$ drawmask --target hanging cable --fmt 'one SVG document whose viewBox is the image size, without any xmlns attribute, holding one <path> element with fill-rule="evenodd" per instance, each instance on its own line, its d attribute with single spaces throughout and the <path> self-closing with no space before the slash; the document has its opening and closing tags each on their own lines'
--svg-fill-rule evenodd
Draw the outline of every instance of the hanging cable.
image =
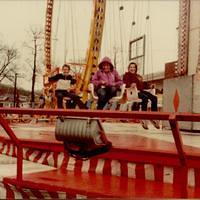
<svg viewBox="0 0 200 200">
<path fill-rule="evenodd" d="M 149 24 L 149 0 L 147 3 L 146 13 L 147 13 L 145 17 L 145 26 L 144 31 L 146 34 L 146 42 L 147 40 L 146 45 L 146 54 L 145 58 L 146 56 L 145 60 L 146 62 L 144 63 L 147 63 L 146 72 L 145 70 L 147 79 L 148 82 L 149 72 L 150 62 L 149 57 L 151 53 L 150 50 L 150 41 L 149 43 L 150 39 Z"/>
<path fill-rule="evenodd" d="M 136 30 L 136 37 L 138 37 L 139 33 L 140 17 L 141 18 L 140 16 L 139 18 L 139 14 L 141 14 L 140 11 L 140 2 L 137 2 L 136 14 L 135 12 L 136 16 L 136 21 L 137 25 Z"/>
<path fill-rule="evenodd" d="M 61 1 L 59 1 L 58 4 L 58 13 L 56 21 L 55 34 L 54 44 L 53 47 L 54 47 L 53 50 L 53 64 L 55 67 L 56 61 L 56 57 L 57 47 L 57 43 L 58 31 L 59 27 L 60 15 L 61 5 Z"/>
<path fill-rule="evenodd" d="M 105 20 L 105 25 L 106 23 L 104 34 L 103 32 L 104 36 L 104 45 L 105 43 L 104 48 L 105 55 L 108 55 L 109 43 L 108 41 L 109 37 L 109 20 Z M 108 14 L 106 11 L 106 19 L 107 19 L 109 15 Z"/>
<path fill-rule="evenodd" d="M 116 20 L 115 14 L 115 10 L 116 10 L 114 5 L 116 4 L 112 1 L 113 16 L 113 32 L 112 30 L 114 43 L 113 49 L 114 51 L 114 65 L 117 69 L 117 62 L 116 58 L 117 60 L 117 54 L 116 56 L 117 52 L 117 48 L 116 43 L 117 45 L 116 38 L 116 22 L 115 18 Z"/>
<path fill-rule="evenodd" d="M 197 63 L 196 70 L 196 74 L 198 74 L 198 79 L 200 79 L 200 27 L 198 27 L 199 31 L 199 36 L 198 40 L 199 38 L 198 45 L 198 50 Z M 199 18 L 199 25 L 200 23 L 200 16 Z"/>
<path fill-rule="evenodd" d="M 67 23 L 66 18 L 67 20 L 66 13 L 66 1 L 63 1 L 64 5 L 64 52 L 63 63 L 66 63 L 66 59 L 68 51 L 67 53 L 67 38 L 66 40 L 67 36 Z"/>
<path fill-rule="evenodd" d="M 122 42 L 125 46 L 124 47 L 123 56 L 123 60 L 125 57 L 125 60 L 123 66 L 123 73 L 125 73 L 128 59 L 128 42 L 127 42 L 128 40 L 127 31 L 123 31 L 122 34 Z M 126 24 L 124 18 L 125 12 L 126 14 L 125 10 L 126 11 L 124 6 L 123 5 L 124 9 L 123 8 L 124 12 L 123 11 L 121 16 L 122 18 L 122 30 L 127 30 Z"/>
<path fill-rule="evenodd" d="M 113 31 L 112 33 L 111 19 L 111 12 L 108 12 L 109 16 L 108 23 L 109 21 L 109 47 L 110 45 L 109 49 L 111 53 L 112 51 L 112 35 Z M 108 10 L 111 10 L 111 5 L 110 4 L 111 2 L 108 4 L 109 6 Z"/>
<path fill-rule="evenodd" d="M 122 26 L 121 17 L 120 13 L 123 11 L 124 7 L 122 5 L 121 7 L 121 3 L 120 5 L 118 0 L 119 15 L 119 21 L 120 35 L 120 43 L 121 53 L 122 67 L 124 70 L 124 61 L 123 52 L 123 48 L 122 33 Z"/>
<path fill-rule="evenodd" d="M 146 1 L 141 1 L 141 17 L 142 15 L 141 20 L 141 31 L 140 29 L 141 33 L 140 31 L 140 36 L 144 34 L 144 26 L 143 28 L 142 24 L 146 24 L 144 22 L 146 16 L 145 15 L 145 7 Z"/>
<path fill-rule="evenodd" d="M 75 44 L 74 37 L 74 22 L 73 13 L 75 12 L 75 8 L 74 10 L 72 6 L 72 1 L 70 1 L 70 12 L 71 18 L 70 16 L 71 21 L 71 25 L 72 35 L 72 52 L 73 56 L 72 54 L 73 58 L 73 62 L 75 63 L 75 46 L 74 42 Z"/>
<path fill-rule="evenodd" d="M 150 63 L 151 75 L 151 77 L 152 81 L 154 77 L 153 76 L 154 71 L 153 62 L 153 58 L 152 54 L 153 48 L 152 37 L 151 20 L 150 15 L 148 14 L 147 17 L 148 28 L 149 34 L 148 32 L 149 37 L 148 35 L 149 41 L 149 50 L 148 54 L 150 58 L 150 61 L 147 63 Z M 148 0 L 148 13 L 149 13 L 150 13 L 150 0 Z"/>
<path fill-rule="evenodd" d="M 141 1 L 137 2 L 136 17 L 137 28 L 136 37 L 140 37 L 143 33 L 144 32 L 143 28 L 144 20 L 143 15 L 144 17 L 144 8 L 143 10 L 144 6 L 144 1 Z"/>
<path fill-rule="evenodd" d="M 129 41 L 133 40 L 132 39 L 132 35 L 133 36 L 135 37 L 135 33 L 133 31 L 136 29 L 134 28 L 136 24 L 135 19 L 135 1 L 132 1 L 132 5 L 133 3 L 132 8 L 133 8 L 132 13 L 133 14 L 132 19 L 130 32 Z"/>
<path fill-rule="evenodd" d="M 79 62 L 77 63 L 81 63 L 79 48 L 78 48 L 80 43 L 79 42 L 78 32 L 77 29 L 78 31 L 77 20 L 77 12 L 75 12 L 74 22 L 74 26 L 75 30 L 74 28 L 75 32 L 75 48 L 76 46 L 75 50 L 76 60 Z M 80 72 L 80 65 L 77 70 L 76 66 L 77 67 L 76 65 L 75 70 L 77 74 L 79 70 Z M 77 10 L 77 8 L 76 10 L 77 6 L 76 4 L 75 11 Z"/>
</svg>

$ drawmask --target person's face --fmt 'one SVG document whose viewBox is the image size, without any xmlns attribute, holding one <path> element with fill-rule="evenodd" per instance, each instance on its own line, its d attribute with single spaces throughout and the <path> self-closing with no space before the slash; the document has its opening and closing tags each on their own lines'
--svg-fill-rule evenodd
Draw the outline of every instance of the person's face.
<svg viewBox="0 0 200 200">
<path fill-rule="evenodd" d="M 62 68 L 63 74 L 65 75 L 69 74 L 69 70 L 70 71 L 68 67 L 66 66 Z"/>
<path fill-rule="evenodd" d="M 111 71 L 110 64 L 108 63 L 103 63 L 103 67 L 102 67 L 104 72 L 107 73 Z"/>
<path fill-rule="evenodd" d="M 129 67 L 128 71 L 135 74 L 136 72 L 136 68 L 135 64 L 131 64 Z"/>
</svg>

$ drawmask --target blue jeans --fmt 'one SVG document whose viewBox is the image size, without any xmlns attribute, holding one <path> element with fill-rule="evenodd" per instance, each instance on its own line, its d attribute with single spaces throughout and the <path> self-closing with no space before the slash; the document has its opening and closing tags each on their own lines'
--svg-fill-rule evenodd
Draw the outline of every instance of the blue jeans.
<svg viewBox="0 0 200 200">
<path fill-rule="evenodd" d="M 141 106 L 142 104 L 142 111 L 147 111 L 147 108 L 148 100 L 152 101 L 151 102 L 151 111 L 156 111 L 158 110 L 157 105 L 157 96 L 153 95 L 149 92 L 145 91 L 140 91 L 138 94 L 138 96 L 141 100 L 142 98 Z"/>
<path fill-rule="evenodd" d="M 75 104 L 79 106 L 80 109 L 86 109 L 86 105 L 81 101 L 79 96 L 73 93 L 71 93 L 65 90 L 57 90 L 56 89 L 55 94 L 57 98 L 57 107 L 59 108 L 63 108 L 63 97 L 69 97 Z"/>
<path fill-rule="evenodd" d="M 107 87 L 102 87 L 98 88 L 96 92 L 98 97 L 97 108 L 98 109 L 103 109 L 106 104 L 112 97 L 116 96 L 117 90 L 119 88 L 112 86 L 105 86 Z"/>
</svg>

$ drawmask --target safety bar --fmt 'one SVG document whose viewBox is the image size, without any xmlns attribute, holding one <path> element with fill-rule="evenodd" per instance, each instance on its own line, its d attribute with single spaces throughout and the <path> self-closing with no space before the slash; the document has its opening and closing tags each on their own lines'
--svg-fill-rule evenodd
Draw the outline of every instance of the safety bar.
<svg viewBox="0 0 200 200">
<path fill-rule="evenodd" d="M 128 111 L 130 112 L 124 111 L 120 111 L 100 110 L 91 110 L 65 109 L 33 109 L 13 108 L 0 108 L 0 114 L 18 114 L 41 115 L 45 115 L 64 116 L 69 116 L 86 117 L 105 118 L 120 119 L 124 118 L 131 119 L 145 119 L 149 120 L 153 119 L 162 120 L 168 120 L 171 113 L 167 112 L 160 112 L 134 111 Z"/>
</svg>

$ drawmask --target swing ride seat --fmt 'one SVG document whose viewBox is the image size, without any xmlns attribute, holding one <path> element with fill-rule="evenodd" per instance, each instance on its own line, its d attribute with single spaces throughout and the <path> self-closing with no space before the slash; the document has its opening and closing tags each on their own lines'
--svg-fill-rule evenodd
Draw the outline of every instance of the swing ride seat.
<svg viewBox="0 0 200 200">
<path fill-rule="evenodd" d="M 120 110 L 126 110 L 131 111 L 131 110 L 133 103 L 141 103 L 142 100 L 138 98 L 138 92 L 137 87 L 133 87 L 135 88 L 126 88 L 125 93 L 126 91 L 126 100 L 125 104 L 121 104 L 120 106 Z"/>
<path fill-rule="evenodd" d="M 125 93 L 126 91 L 126 99 L 127 99 L 125 103 L 120 105 L 120 110 L 126 110 L 131 111 L 132 105 L 135 103 L 141 104 L 142 101 L 143 100 L 138 97 L 138 92 L 139 92 L 137 88 L 138 87 L 133 87 L 135 88 L 126 88 Z M 156 89 L 154 88 L 150 88 L 152 89 L 146 89 L 144 90 L 156 96 Z M 148 104 L 148 108 L 150 108 L 151 107 L 151 103 L 149 99 Z"/>
<path fill-rule="evenodd" d="M 88 88 L 89 91 L 91 95 L 92 100 L 96 102 L 98 101 L 98 97 L 95 92 L 94 88 L 94 84 L 93 83 L 89 83 Z"/>
<path fill-rule="evenodd" d="M 120 91 L 118 91 L 116 96 L 111 98 L 107 104 L 106 104 L 105 108 L 110 107 L 112 107 L 112 104 L 118 105 L 117 104 L 123 97 L 125 90 L 125 84 L 122 84 L 120 87 Z M 94 102 L 97 103 L 98 99 L 98 97 L 95 92 L 94 85 L 95 84 L 91 83 L 88 86 L 88 90 L 90 91 L 91 97 Z"/>
<path fill-rule="evenodd" d="M 67 105 L 67 101 L 70 101 L 72 99 L 69 97 L 63 97 L 63 108 L 65 108 L 66 110 L 67 106 L 65 105 Z"/>
<path fill-rule="evenodd" d="M 109 100 L 109 103 L 118 102 L 122 99 L 125 91 L 125 84 L 122 84 L 120 87 L 120 91 L 116 92 L 118 93 L 117 96 L 113 97 Z"/>
</svg>

